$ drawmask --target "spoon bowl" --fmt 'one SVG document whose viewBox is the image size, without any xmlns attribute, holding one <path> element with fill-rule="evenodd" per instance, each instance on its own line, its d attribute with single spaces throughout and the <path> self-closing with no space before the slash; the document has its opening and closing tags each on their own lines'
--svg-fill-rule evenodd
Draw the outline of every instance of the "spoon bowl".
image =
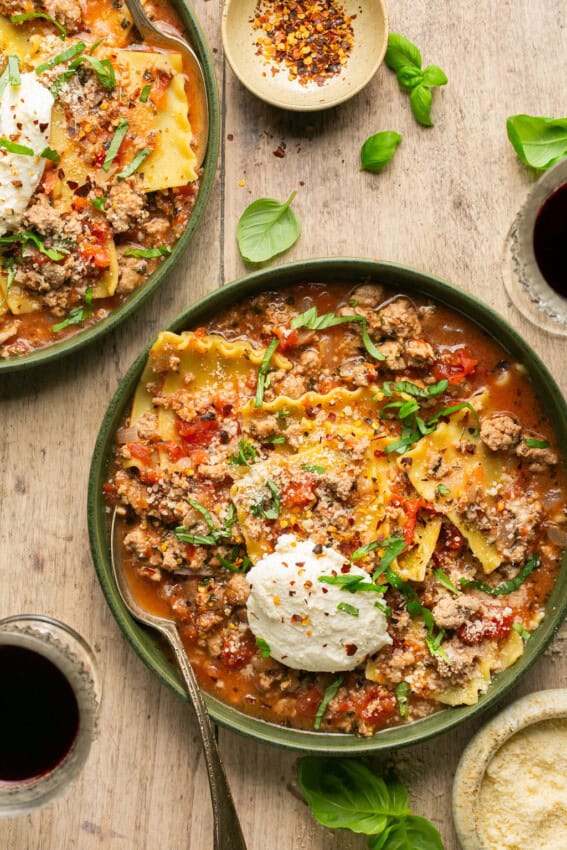
<svg viewBox="0 0 567 850">
<path fill-rule="evenodd" d="M 196 167 L 200 168 L 204 160 L 207 148 L 209 125 L 209 107 L 204 74 L 202 66 L 196 54 L 190 45 L 176 33 L 165 31 L 170 27 L 165 23 L 161 23 L 159 28 L 150 20 L 140 0 L 126 0 L 126 4 L 136 27 L 142 37 L 157 46 L 177 51 L 182 54 L 184 70 L 189 79 L 189 86 L 197 94 L 194 103 L 194 110 L 191 116 L 191 125 L 199 127 L 199 131 L 196 135 L 194 150 L 197 158 Z"/>
<path fill-rule="evenodd" d="M 158 631 L 170 644 L 183 677 L 189 698 L 189 703 L 192 708 L 199 728 L 208 775 L 214 819 L 214 850 L 246 850 L 246 846 L 216 741 L 214 729 L 194 673 L 184 648 L 175 621 L 150 613 L 138 603 L 129 585 L 125 572 L 119 540 L 120 522 L 118 513 L 115 509 L 112 520 L 111 531 L 111 560 L 114 576 L 118 590 L 125 605 L 132 616 L 141 623 Z"/>
</svg>

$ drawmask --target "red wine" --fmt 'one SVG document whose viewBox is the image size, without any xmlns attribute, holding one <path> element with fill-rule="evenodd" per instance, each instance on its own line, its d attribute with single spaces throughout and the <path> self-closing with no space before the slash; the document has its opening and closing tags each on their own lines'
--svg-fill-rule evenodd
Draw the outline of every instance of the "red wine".
<svg viewBox="0 0 567 850">
<path fill-rule="evenodd" d="M 539 211 L 535 223 L 533 240 L 534 252 L 536 260 L 542 275 L 551 288 L 564 297 L 567 297 L 567 183 L 557 189 L 545 202 Z"/>
<path fill-rule="evenodd" d="M 75 695 L 66 677 L 49 659 L 29 649 L 13 645 L 0 645 L 0 780 L 7 781 L 25 780 L 45 774 L 57 766 L 69 751 L 77 735 L 79 724 L 79 710 Z"/>
</svg>

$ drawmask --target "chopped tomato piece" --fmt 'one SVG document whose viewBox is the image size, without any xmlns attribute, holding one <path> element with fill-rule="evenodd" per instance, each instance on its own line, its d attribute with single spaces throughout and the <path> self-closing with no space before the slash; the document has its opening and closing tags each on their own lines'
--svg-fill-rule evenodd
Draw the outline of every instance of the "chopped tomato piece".
<svg viewBox="0 0 567 850">
<path fill-rule="evenodd" d="M 57 174 L 57 170 L 54 168 L 48 168 L 46 167 L 42 181 L 41 187 L 44 193 L 47 195 L 51 194 L 57 182 L 58 177 Z"/>
<path fill-rule="evenodd" d="M 166 452 L 169 456 L 171 460 L 176 461 L 187 455 L 182 446 L 171 441 L 166 441 L 164 442 L 159 442 L 155 444 L 155 448 L 160 451 Z"/>
<path fill-rule="evenodd" d="M 433 367 L 433 373 L 437 380 L 447 379 L 452 386 L 460 383 L 467 377 L 475 372 L 478 362 L 466 348 L 461 348 L 442 357 Z"/>
<path fill-rule="evenodd" d="M 94 264 L 97 268 L 107 268 L 110 264 L 110 256 L 106 247 L 99 242 L 84 241 L 80 246 L 80 250 L 83 257 L 88 260 L 92 260 Z"/>
<path fill-rule="evenodd" d="M 395 696 L 388 690 L 379 686 L 371 686 L 366 692 L 359 702 L 357 713 L 365 722 L 378 726 L 382 726 L 391 717 L 397 712 L 397 702 Z"/>
<path fill-rule="evenodd" d="M 287 350 L 296 346 L 298 342 L 299 336 L 298 330 L 286 328 L 274 328 L 274 334 L 279 340 L 278 350 L 283 353 Z"/>
<path fill-rule="evenodd" d="M 479 619 L 463 624 L 457 631 L 457 635 L 461 642 L 470 646 L 480 643 L 485 640 L 501 640 L 509 635 L 514 619 L 514 613 L 508 610 L 510 612 L 501 612 L 497 613 L 489 619 Z"/>
<path fill-rule="evenodd" d="M 177 419 L 177 431 L 182 438 L 187 444 L 192 445 L 209 446 L 213 439 L 217 435 L 219 428 L 216 418 L 206 414 L 202 417 L 198 417 L 194 422 L 187 422 L 181 419 Z"/>
<path fill-rule="evenodd" d="M 307 477 L 306 480 L 298 482 L 290 482 L 282 495 L 282 501 L 287 508 L 300 507 L 304 507 L 313 503 L 316 499 L 314 491 L 316 485 L 315 481 Z"/>
<path fill-rule="evenodd" d="M 127 447 L 130 453 L 131 457 L 141 461 L 146 464 L 150 464 L 152 460 L 153 447 L 150 446 L 144 443 L 137 442 L 133 443 L 129 443 Z"/>
<path fill-rule="evenodd" d="M 307 717 L 314 717 L 316 714 L 323 697 L 322 693 L 315 685 L 308 690 L 300 694 L 297 698 L 297 709 L 298 713 Z"/>
<path fill-rule="evenodd" d="M 428 503 L 423 499 L 409 499 L 403 505 L 406 517 L 403 528 L 403 534 L 405 542 L 409 546 L 413 543 L 414 539 L 418 513 L 420 509 L 428 506 Z"/>
<path fill-rule="evenodd" d="M 221 653 L 222 660 L 226 667 L 230 669 L 240 669 L 248 664 L 256 650 L 255 642 L 251 632 L 247 631 L 245 634 L 236 633 L 225 638 L 222 646 Z"/>
</svg>

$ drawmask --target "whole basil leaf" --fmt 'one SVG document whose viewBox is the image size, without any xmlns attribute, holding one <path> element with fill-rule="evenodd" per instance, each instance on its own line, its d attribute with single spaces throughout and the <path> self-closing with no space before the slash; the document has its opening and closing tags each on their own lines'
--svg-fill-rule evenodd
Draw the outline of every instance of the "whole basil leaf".
<svg viewBox="0 0 567 850">
<path fill-rule="evenodd" d="M 255 201 L 246 208 L 239 220 L 237 228 L 237 239 L 240 252 L 244 260 L 251 263 L 263 262 L 288 249 L 298 240 L 301 230 L 301 226 L 290 206 L 297 193 L 293 192 L 285 203 L 269 198 L 262 198 Z"/>
<path fill-rule="evenodd" d="M 398 146 L 402 140 L 402 136 L 393 131 L 383 131 L 369 137 L 364 143 L 361 149 L 360 155 L 361 163 L 361 169 L 375 173 L 380 172 L 392 158 Z"/>
<path fill-rule="evenodd" d="M 382 835 L 378 836 L 375 843 L 369 842 L 370 850 L 444 850 L 441 837 L 437 829 L 426 819 L 418 816 L 408 815 L 397 819 Z"/>
<path fill-rule="evenodd" d="M 411 90 L 424 81 L 424 72 L 415 66 L 405 65 L 400 68 L 397 73 L 397 77 L 400 87 L 407 90 Z"/>
<path fill-rule="evenodd" d="M 348 829 L 354 832 L 369 835 L 379 834 L 387 828 L 389 817 L 409 814 L 407 800 L 397 787 L 393 795 L 384 780 L 376 776 L 361 762 L 354 759 L 337 759 L 314 757 L 305 757 L 300 762 L 298 779 L 300 787 L 317 821 L 327 827 Z"/>
<path fill-rule="evenodd" d="M 423 80 L 424 84 L 430 87 L 436 87 L 445 85 L 449 81 L 443 70 L 439 66 L 433 65 L 428 65 L 423 72 Z"/>
<path fill-rule="evenodd" d="M 532 116 L 521 114 L 512 116 L 507 119 L 507 131 L 508 137 L 520 159 L 525 165 L 542 171 L 547 169 L 567 155 L 567 118 L 555 118 Z"/>
<path fill-rule="evenodd" d="M 426 86 L 422 84 L 413 89 L 410 94 L 410 103 L 414 117 L 418 122 L 424 126 L 433 126 L 433 122 L 430 114 L 431 110 L 432 96 L 430 89 Z"/>
<path fill-rule="evenodd" d="M 407 39 L 398 33 L 390 33 L 388 40 L 388 46 L 385 58 L 386 65 L 391 69 L 398 73 L 401 68 L 408 65 L 421 69 L 422 63 L 422 58 L 419 49 Z"/>
</svg>

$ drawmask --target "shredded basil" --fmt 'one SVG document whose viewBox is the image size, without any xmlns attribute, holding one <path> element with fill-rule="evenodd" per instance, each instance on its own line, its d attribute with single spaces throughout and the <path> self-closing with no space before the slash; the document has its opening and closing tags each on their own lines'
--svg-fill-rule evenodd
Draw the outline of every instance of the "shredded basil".
<svg viewBox="0 0 567 850">
<path fill-rule="evenodd" d="M 385 577 L 392 587 L 398 590 L 406 600 L 406 608 L 412 617 L 418 616 L 422 617 L 427 630 L 425 641 L 431 656 L 438 655 L 449 664 L 449 658 L 441 647 L 442 642 L 445 636 L 445 632 L 442 628 L 436 631 L 436 624 L 432 613 L 429 609 L 422 605 L 418 598 L 416 591 L 410 584 L 402 579 L 388 566 L 385 572 Z"/>
<path fill-rule="evenodd" d="M 102 212 L 104 211 L 107 200 L 107 197 L 94 197 L 90 202 L 93 207 L 98 210 Z"/>
<path fill-rule="evenodd" d="M 251 560 L 244 554 L 239 546 L 234 546 L 231 552 L 229 558 L 224 558 L 221 554 L 217 552 L 215 557 L 217 558 L 223 567 L 235 573 L 245 573 L 251 565 Z"/>
<path fill-rule="evenodd" d="M 522 568 L 514 578 L 494 587 L 481 582 L 468 580 L 463 578 L 459 581 L 462 587 L 477 589 L 489 595 L 494 596 L 506 595 L 511 593 L 518 589 L 532 572 L 541 565 L 539 555 L 535 554 L 530 557 Z"/>
<path fill-rule="evenodd" d="M 339 586 L 343 589 L 352 593 L 359 592 L 369 592 L 384 593 L 387 589 L 387 585 L 380 585 L 368 580 L 367 576 L 346 573 L 337 576 L 329 575 L 318 576 L 318 581 L 325 584 Z"/>
<path fill-rule="evenodd" d="M 140 96 L 140 101 L 145 104 L 148 100 L 150 93 L 151 89 L 151 85 L 147 84 L 142 88 Z"/>
<path fill-rule="evenodd" d="M 52 326 L 52 332 L 57 333 L 66 328 L 73 325 L 81 324 L 89 318 L 93 311 L 92 303 L 93 293 L 92 288 L 88 287 L 85 293 L 84 300 L 84 304 L 72 309 L 66 319 L 59 323 Z"/>
<path fill-rule="evenodd" d="M 270 343 L 266 349 L 261 362 L 259 370 L 258 377 L 255 400 L 255 407 L 261 407 L 263 403 L 264 393 L 266 386 L 266 380 L 270 365 L 271 360 L 278 346 L 279 341 L 276 337 Z"/>
<path fill-rule="evenodd" d="M 304 463 L 301 466 L 302 469 L 308 472 L 319 474 L 322 474 L 326 472 L 326 467 Z"/>
<path fill-rule="evenodd" d="M 337 610 L 341 611 L 348 614 L 352 616 L 358 617 L 360 612 L 358 608 L 347 603 L 343 602 L 339 602 L 337 605 Z"/>
<path fill-rule="evenodd" d="M 180 542 L 209 546 L 217 545 L 223 541 L 231 539 L 232 527 L 237 519 L 236 510 L 234 504 L 230 503 L 225 521 L 223 525 L 219 527 L 216 526 L 211 514 L 206 508 L 196 501 L 188 498 L 187 501 L 196 511 L 202 515 L 209 531 L 208 535 L 194 534 L 184 526 L 180 526 L 175 529 L 175 533 Z"/>
<path fill-rule="evenodd" d="M 369 354 L 378 361 L 383 361 L 387 358 L 376 348 L 368 333 L 366 318 L 362 315 L 358 314 L 352 314 L 344 316 L 338 316 L 334 313 L 318 314 L 317 308 L 313 306 L 303 313 L 295 317 L 290 323 L 291 329 L 297 329 L 305 327 L 311 330 L 320 330 L 346 323 L 357 322 L 361 324 L 362 328 L 361 337 L 363 345 Z"/>
<path fill-rule="evenodd" d="M 162 246 L 145 249 L 126 249 L 123 253 L 124 256 L 132 256 L 136 258 L 142 258 L 146 259 L 155 258 L 171 254 L 172 250 L 170 246 Z"/>
<path fill-rule="evenodd" d="M 410 687 L 407 681 L 402 681 L 397 686 L 395 690 L 396 697 L 398 704 L 399 715 L 404 719 L 407 718 L 409 709 L 408 700 L 408 696 L 410 692 Z"/>
<path fill-rule="evenodd" d="M 380 601 L 375 601 L 374 603 L 374 607 L 375 607 L 382 612 L 385 616 L 390 617 L 391 615 L 391 610 L 388 605 Z"/>
<path fill-rule="evenodd" d="M 266 640 L 260 637 L 256 637 L 256 645 L 260 652 L 262 657 L 266 659 L 270 657 L 271 653 L 270 647 Z"/>
<path fill-rule="evenodd" d="M 108 172 L 112 163 L 117 155 L 120 147 L 129 127 L 129 123 L 124 119 L 120 119 L 111 141 L 104 161 L 102 167 L 105 172 Z"/>
<path fill-rule="evenodd" d="M 526 643 L 531 637 L 531 633 L 527 630 L 525 628 L 520 622 L 516 621 L 511 625 L 514 629 L 523 639 Z"/>
<path fill-rule="evenodd" d="M 139 167 L 146 158 L 152 153 L 153 149 L 151 148 L 144 148 L 137 153 L 131 163 L 116 175 L 118 179 L 125 179 L 131 176 Z"/>
<path fill-rule="evenodd" d="M 548 448 L 550 444 L 548 441 L 529 438 L 526 438 L 522 441 L 530 448 L 543 449 Z"/>
<path fill-rule="evenodd" d="M 4 137 L 0 137 L 0 148 L 3 148 L 10 152 L 19 155 L 34 156 L 35 154 L 32 148 L 14 142 Z"/>
<path fill-rule="evenodd" d="M 436 488 L 436 495 L 441 497 L 450 494 L 451 492 L 450 488 L 443 484 L 439 484 Z"/>
<path fill-rule="evenodd" d="M 317 731 L 320 729 L 323 718 L 331 701 L 334 697 L 342 684 L 344 676 L 340 675 L 332 684 L 328 686 L 324 693 L 323 698 L 317 710 L 314 721 L 313 728 Z"/>
<path fill-rule="evenodd" d="M 46 159 L 47 159 L 57 164 L 60 160 L 60 156 L 57 151 L 53 150 L 48 146 L 41 152 L 40 157 Z"/>
<path fill-rule="evenodd" d="M 260 517 L 271 520 L 277 519 L 280 514 L 281 504 L 280 499 L 281 493 L 275 481 L 267 480 L 266 485 L 272 495 L 268 503 L 265 499 L 260 502 L 251 506 L 251 511 L 254 516 Z"/>
<path fill-rule="evenodd" d="M 382 390 L 385 396 L 390 397 L 395 393 L 404 393 L 411 396 L 421 398 L 430 398 L 444 393 L 448 387 L 448 379 L 443 379 L 435 384 L 425 387 L 421 387 L 407 380 L 390 382 L 384 382 Z"/>
<path fill-rule="evenodd" d="M 462 592 L 456 587 L 449 577 L 441 568 L 433 570 L 433 574 L 440 584 L 453 593 L 458 595 Z"/>
<path fill-rule="evenodd" d="M 19 87 L 21 84 L 21 80 L 19 66 L 19 61 L 17 56 L 12 55 L 8 57 L 8 73 L 10 85 L 13 87 Z"/>
<path fill-rule="evenodd" d="M 58 247 L 58 250 L 46 247 L 45 243 L 37 234 L 32 231 L 22 231 L 18 233 L 0 237 L 0 247 L 10 247 L 18 243 L 24 245 L 29 242 L 33 244 L 39 252 L 45 255 L 51 260 L 56 262 L 62 260 L 65 254 L 69 253 L 66 248 Z"/>
<path fill-rule="evenodd" d="M 84 52 L 86 48 L 86 44 L 80 41 L 76 43 L 61 53 L 44 63 L 40 65 L 35 69 L 38 74 L 50 69 L 69 60 L 73 59 Z"/>
<path fill-rule="evenodd" d="M 21 23 L 35 19 L 42 19 L 47 21 L 56 27 L 60 34 L 61 39 L 63 40 L 67 37 L 68 33 L 67 29 L 54 18 L 46 13 L 38 12 L 30 12 L 10 16 L 9 21 L 14 24 Z"/>
<path fill-rule="evenodd" d="M 229 463 L 240 466 L 248 466 L 256 461 L 257 457 L 257 452 L 252 443 L 244 440 L 240 440 L 238 446 L 238 454 L 229 456 Z"/>
</svg>

